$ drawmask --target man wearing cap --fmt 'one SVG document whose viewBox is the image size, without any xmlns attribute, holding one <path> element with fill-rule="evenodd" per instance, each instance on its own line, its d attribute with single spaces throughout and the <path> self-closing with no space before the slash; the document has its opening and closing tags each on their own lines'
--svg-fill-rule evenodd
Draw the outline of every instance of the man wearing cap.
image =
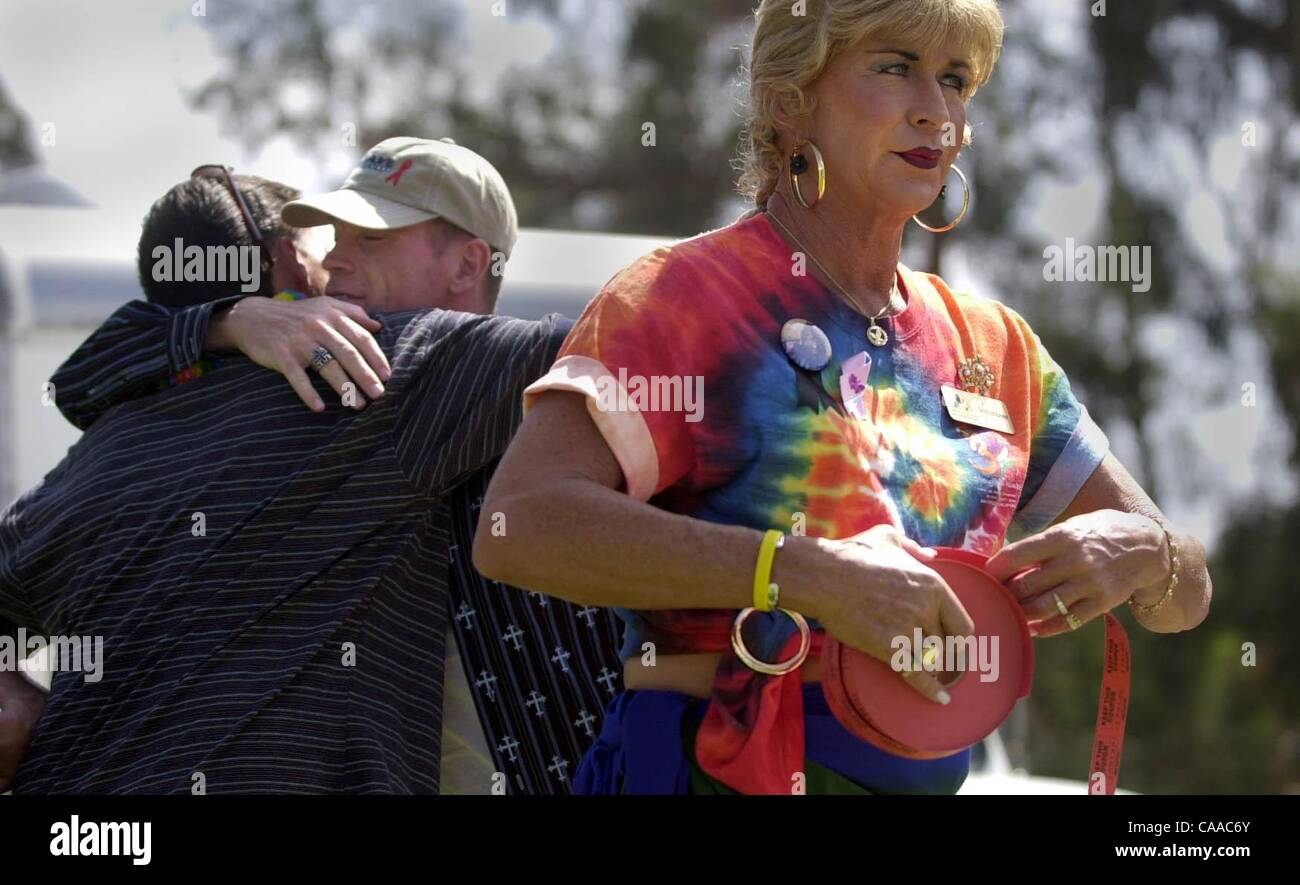
<svg viewBox="0 0 1300 885">
<path fill-rule="evenodd" d="M 450 143 L 391 138 L 370 150 L 340 191 L 286 206 L 287 222 L 335 224 L 337 244 L 326 260 L 331 294 L 381 315 L 379 342 L 392 367 L 370 364 L 388 386 L 359 413 L 314 389 L 319 415 L 303 410 L 274 378 L 238 356 L 193 382 L 123 403 L 84 420 L 90 430 L 46 480 L 0 517 L 0 619 L 63 635 L 103 635 L 107 661 L 103 681 L 59 672 L 30 752 L 15 778 L 17 792 L 195 792 L 436 791 L 439 786 L 439 728 L 449 568 L 462 577 L 452 588 L 455 627 L 483 671 L 473 675 L 480 712 L 499 707 L 493 785 L 514 791 L 560 791 L 585 747 L 536 719 L 509 733 L 526 692 L 537 717 L 601 712 L 593 686 L 562 662 L 532 673 L 556 634 L 614 651 L 613 621 L 542 599 L 530 613 L 523 594 L 464 577 L 468 556 L 456 557 L 456 539 L 471 539 L 477 515 L 465 498 L 486 486 L 480 472 L 498 457 L 518 424 L 522 389 L 549 366 L 568 324 L 553 315 L 537 323 L 443 311 L 383 313 L 443 305 L 490 312 L 517 232 L 513 205 L 499 174 L 477 154 Z M 249 299 L 182 310 L 161 323 L 134 315 L 112 319 L 54 376 L 60 404 L 94 390 L 98 402 L 139 396 L 181 366 L 175 357 L 235 345 L 262 365 L 305 367 L 284 340 L 303 331 L 284 318 L 312 306 Z M 312 321 L 313 365 L 323 375 L 345 360 L 366 363 L 333 319 Z M 148 348 L 166 351 L 172 364 L 140 373 L 102 364 L 95 355 L 130 340 L 140 342 L 140 365 L 156 366 Z M 528 741 L 559 748 L 545 773 Z M 529 661 L 529 685 L 502 649 Z M 504 617 L 510 639 L 495 636 Z M 527 635 L 545 617 L 550 629 Z"/>
<path fill-rule="evenodd" d="M 369 151 L 339 190 L 289 203 L 283 211 L 283 221 L 297 228 L 333 224 L 336 243 L 326 262 L 331 277 L 326 294 L 378 311 L 436 307 L 478 313 L 494 313 L 504 267 L 517 239 L 517 217 L 508 190 L 495 169 L 474 152 L 445 139 L 438 141 L 393 137 Z"/>
</svg>

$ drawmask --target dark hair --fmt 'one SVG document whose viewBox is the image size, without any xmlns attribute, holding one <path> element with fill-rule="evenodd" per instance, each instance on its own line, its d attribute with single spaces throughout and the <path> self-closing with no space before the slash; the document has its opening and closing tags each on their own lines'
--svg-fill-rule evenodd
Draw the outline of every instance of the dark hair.
<svg viewBox="0 0 1300 885">
<path fill-rule="evenodd" d="M 152 205 L 144 219 L 137 251 L 137 268 L 141 287 L 149 301 L 175 307 L 191 306 L 234 294 L 238 285 L 219 281 L 155 280 L 153 270 L 158 261 L 153 254 L 159 245 L 173 250 L 176 238 L 181 238 L 185 247 L 198 246 L 206 251 L 208 247 L 252 246 L 253 242 L 236 201 L 224 181 L 208 178 L 192 178 L 173 187 Z M 279 237 L 295 236 L 296 230 L 280 221 L 280 211 L 285 204 L 300 197 L 300 191 L 282 183 L 251 175 L 236 174 L 234 179 L 269 249 Z M 265 272 L 262 276 L 263 294 L 269 294 L 270 278 Z"/>
</svg>

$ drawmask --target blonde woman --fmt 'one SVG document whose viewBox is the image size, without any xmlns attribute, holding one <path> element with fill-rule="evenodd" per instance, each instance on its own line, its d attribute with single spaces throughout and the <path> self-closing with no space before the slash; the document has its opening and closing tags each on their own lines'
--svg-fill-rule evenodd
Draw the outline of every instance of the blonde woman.
<svg viewBox="0 0 1300 885">
<path fill-rule="evenodd" d="M 968 134 L 966 105 L 992 72 L 1001 48 L 1003 21 L 993 0 L 809 0 L 802 16 L 785 0 L 764 0 L 756 13 L 743 185 L 756 209 L 733 225 L 654 252 L 617 274 L 586 310 L 551 371 L 528 390 L 526 420 L 494 479 L 483 513 L 506 531 L 480 525 L 474 561 L 489 576 L 587 604 L 618 607 L 626 622 L 624 684 L 575 780 L 579 792 L 956 792 L 968 772 L 969 750 L 931 761 L 899 757 L 854 738 L 828 711 L 820 686 L 819 641 L 827 634 L 888 662 L 892 637 L 969 635 L 975 627 L 952 591 L 926 562 L 936 544 L 982 553 L 999 579 L 1038 565 L 1010 584 L 1041 636 L 1075 628 L 1128 601 L 1145 627 L 1167 633 L 1193 627 L 1206 616 L 1211 588 L 1200 543 L 1172 529 L 1108 449 L 1108 442 L 1023 317 L 995 300 L 955 295 L 940 278 L 912 271 L 898 263 L 903 228 L 949 184 L 966 187 L 953 165 Z M 943 388 L 1005 411 L 1002 420 L 971 419 Z M 912 673 L 909 684 L 937 704 L 949 699 L 933 673 Z M 730 641 L 737 610 L 748 608 L 742 639 Z M 673 387 L 704 394 L 691 410 Z M 1032 537 L 1004 547 L 1009 532 Z"/>
</svg>

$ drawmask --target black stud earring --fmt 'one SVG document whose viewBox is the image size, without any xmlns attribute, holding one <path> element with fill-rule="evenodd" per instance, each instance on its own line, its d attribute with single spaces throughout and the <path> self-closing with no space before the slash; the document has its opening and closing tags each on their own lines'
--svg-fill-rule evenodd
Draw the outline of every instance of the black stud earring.
<svg viewBox="0 0 1300 885">
<path fill-rule="evenodd" d="M 948 189 L 946 184 L 941 187 L 939 194 L 939 199 L 943 199 L 946 198 L 947 189 Z"/>
<path fill-rule="evenodd" d="M 808 161 L 806 156 L 802 152 L 791 155 L 791 171 L 796 176 L 804 174 L 808 169 Z"/>
</svg>

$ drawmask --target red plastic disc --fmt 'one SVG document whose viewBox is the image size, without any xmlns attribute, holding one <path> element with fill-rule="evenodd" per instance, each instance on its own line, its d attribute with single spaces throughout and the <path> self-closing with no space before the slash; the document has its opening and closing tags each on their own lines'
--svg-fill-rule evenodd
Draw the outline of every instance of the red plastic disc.
<svg viewBox="0 0 1300 885">
<path fill-rule="evenodd" d="M 945 578 L 975 622 L 975 644 L 965 662 L 966 673 L 948 689 L 952 699 L 949 705 L 940 705 L 918 694 L 891 666 L 827 636 L 822 655 L 823 690 L 833 714 L 856 736 L 890 752 L 916 759 L 936 758 L 956 753 L 982 740 L 1005 720 L 1019 699 L 1028 695 L 1032 682 L 1033 660 L 1032 639 L 1020 605 L 1010 591 L 982 568 L 988 558 L 963 549 L 938 547 L 936 559 L 925 563 Z M 951 667 L 956 646 L 945 646 L 945 662 Z M 933 673 L 947 684 L 950 674 Z"/>
</svg>

